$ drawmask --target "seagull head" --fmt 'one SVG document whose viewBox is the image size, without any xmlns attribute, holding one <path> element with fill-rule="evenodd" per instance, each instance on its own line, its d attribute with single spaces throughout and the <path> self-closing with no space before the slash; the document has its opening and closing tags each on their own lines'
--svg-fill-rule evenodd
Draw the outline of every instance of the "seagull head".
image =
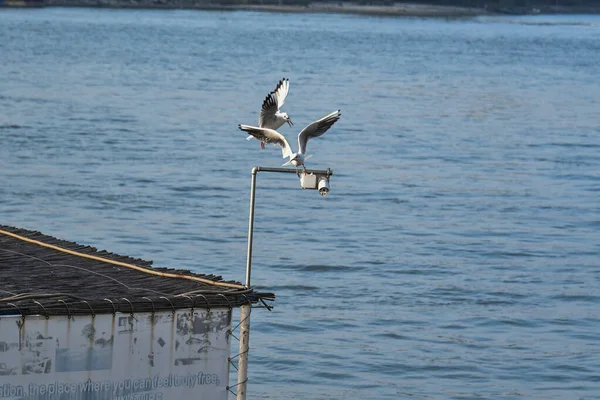
<svg viewBox="0 0 600 400">
<path fill-rule="evenodd" d="M 281 115 L 285 121 L 286 122 L 287 122 L 290 127 L 291 125 L 292 127 L 293 123 L 291 119 L 288 115 L 287 113 L 281 113 Z"/>
</svg>

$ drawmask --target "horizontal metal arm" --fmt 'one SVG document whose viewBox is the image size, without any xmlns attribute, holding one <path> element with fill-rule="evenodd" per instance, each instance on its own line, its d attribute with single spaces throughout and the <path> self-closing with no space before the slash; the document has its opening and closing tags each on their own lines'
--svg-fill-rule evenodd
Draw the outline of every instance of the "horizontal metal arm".
<svg viewBox="0 0 600 400">
<path fill-rule="evenodd" d="M 253 168 L 257 172 L 266 172 L 287 173 L 297 173 L 296 168 L 283 168 L 263 167 L 257 166 Z M 306 173 L 320 174 L 329 176 L 333 175 L 333 171 L 329 168 L 326 170 L 312 170 L 306 169 Z"/>
</svg>

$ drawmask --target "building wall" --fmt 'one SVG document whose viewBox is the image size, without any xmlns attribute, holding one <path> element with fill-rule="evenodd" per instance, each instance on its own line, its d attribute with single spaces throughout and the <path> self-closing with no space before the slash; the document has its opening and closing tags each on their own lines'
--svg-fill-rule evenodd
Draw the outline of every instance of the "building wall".
<svg viewBox="0 0 600 400">
<path fill-rule="evenodd" d="M 166 400 L 190 398 L 227 400 L 228 358 L 230 354 L 230 339 L 227 333 L 231 326 L 231 312 L 227 309 L 211 309 L 210 313 L 197 310 L 182 310 L 175 312 L 145 313 L 86 316 L 53 316 L 48 319 L 42 316 L 28 317 L 24 320 L 19 316 L 0 316 L 0 398 L 14 400 Z"/>
</svg>

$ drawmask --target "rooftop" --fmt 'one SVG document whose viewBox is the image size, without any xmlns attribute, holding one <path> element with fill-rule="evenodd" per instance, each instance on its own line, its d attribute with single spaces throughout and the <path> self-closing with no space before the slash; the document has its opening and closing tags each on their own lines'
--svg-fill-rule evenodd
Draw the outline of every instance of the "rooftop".
<svg viewBox="0 0 600 400">
<path fill-rule="evenodd" d="M 146 312 L 187 308 L 237 307 L 249 301 L 255 303 L 275 299 L 272 293 L 259 293 L 245 287 L 239 282 L 223 280 L 221 276 L 199 274 L 184 270 L 152 267 L 152 262 L 123 256 L 51 237 L 38 232 L 0 225 L 0 314 L 45 315 L 59 315 L 126 312 Z"/>
</svg>

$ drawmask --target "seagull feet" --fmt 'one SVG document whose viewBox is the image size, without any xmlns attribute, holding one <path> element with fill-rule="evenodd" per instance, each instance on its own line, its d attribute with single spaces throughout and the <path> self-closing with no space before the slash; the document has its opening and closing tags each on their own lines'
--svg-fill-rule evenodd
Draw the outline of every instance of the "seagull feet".
<svg viewBox="0 0 600 400">
<path fill-rule="evenodd" d="M 265 148 L 265 144 L 262 140 L 261 142 L 261 149 L 264 149 Z"/>
</svg>

